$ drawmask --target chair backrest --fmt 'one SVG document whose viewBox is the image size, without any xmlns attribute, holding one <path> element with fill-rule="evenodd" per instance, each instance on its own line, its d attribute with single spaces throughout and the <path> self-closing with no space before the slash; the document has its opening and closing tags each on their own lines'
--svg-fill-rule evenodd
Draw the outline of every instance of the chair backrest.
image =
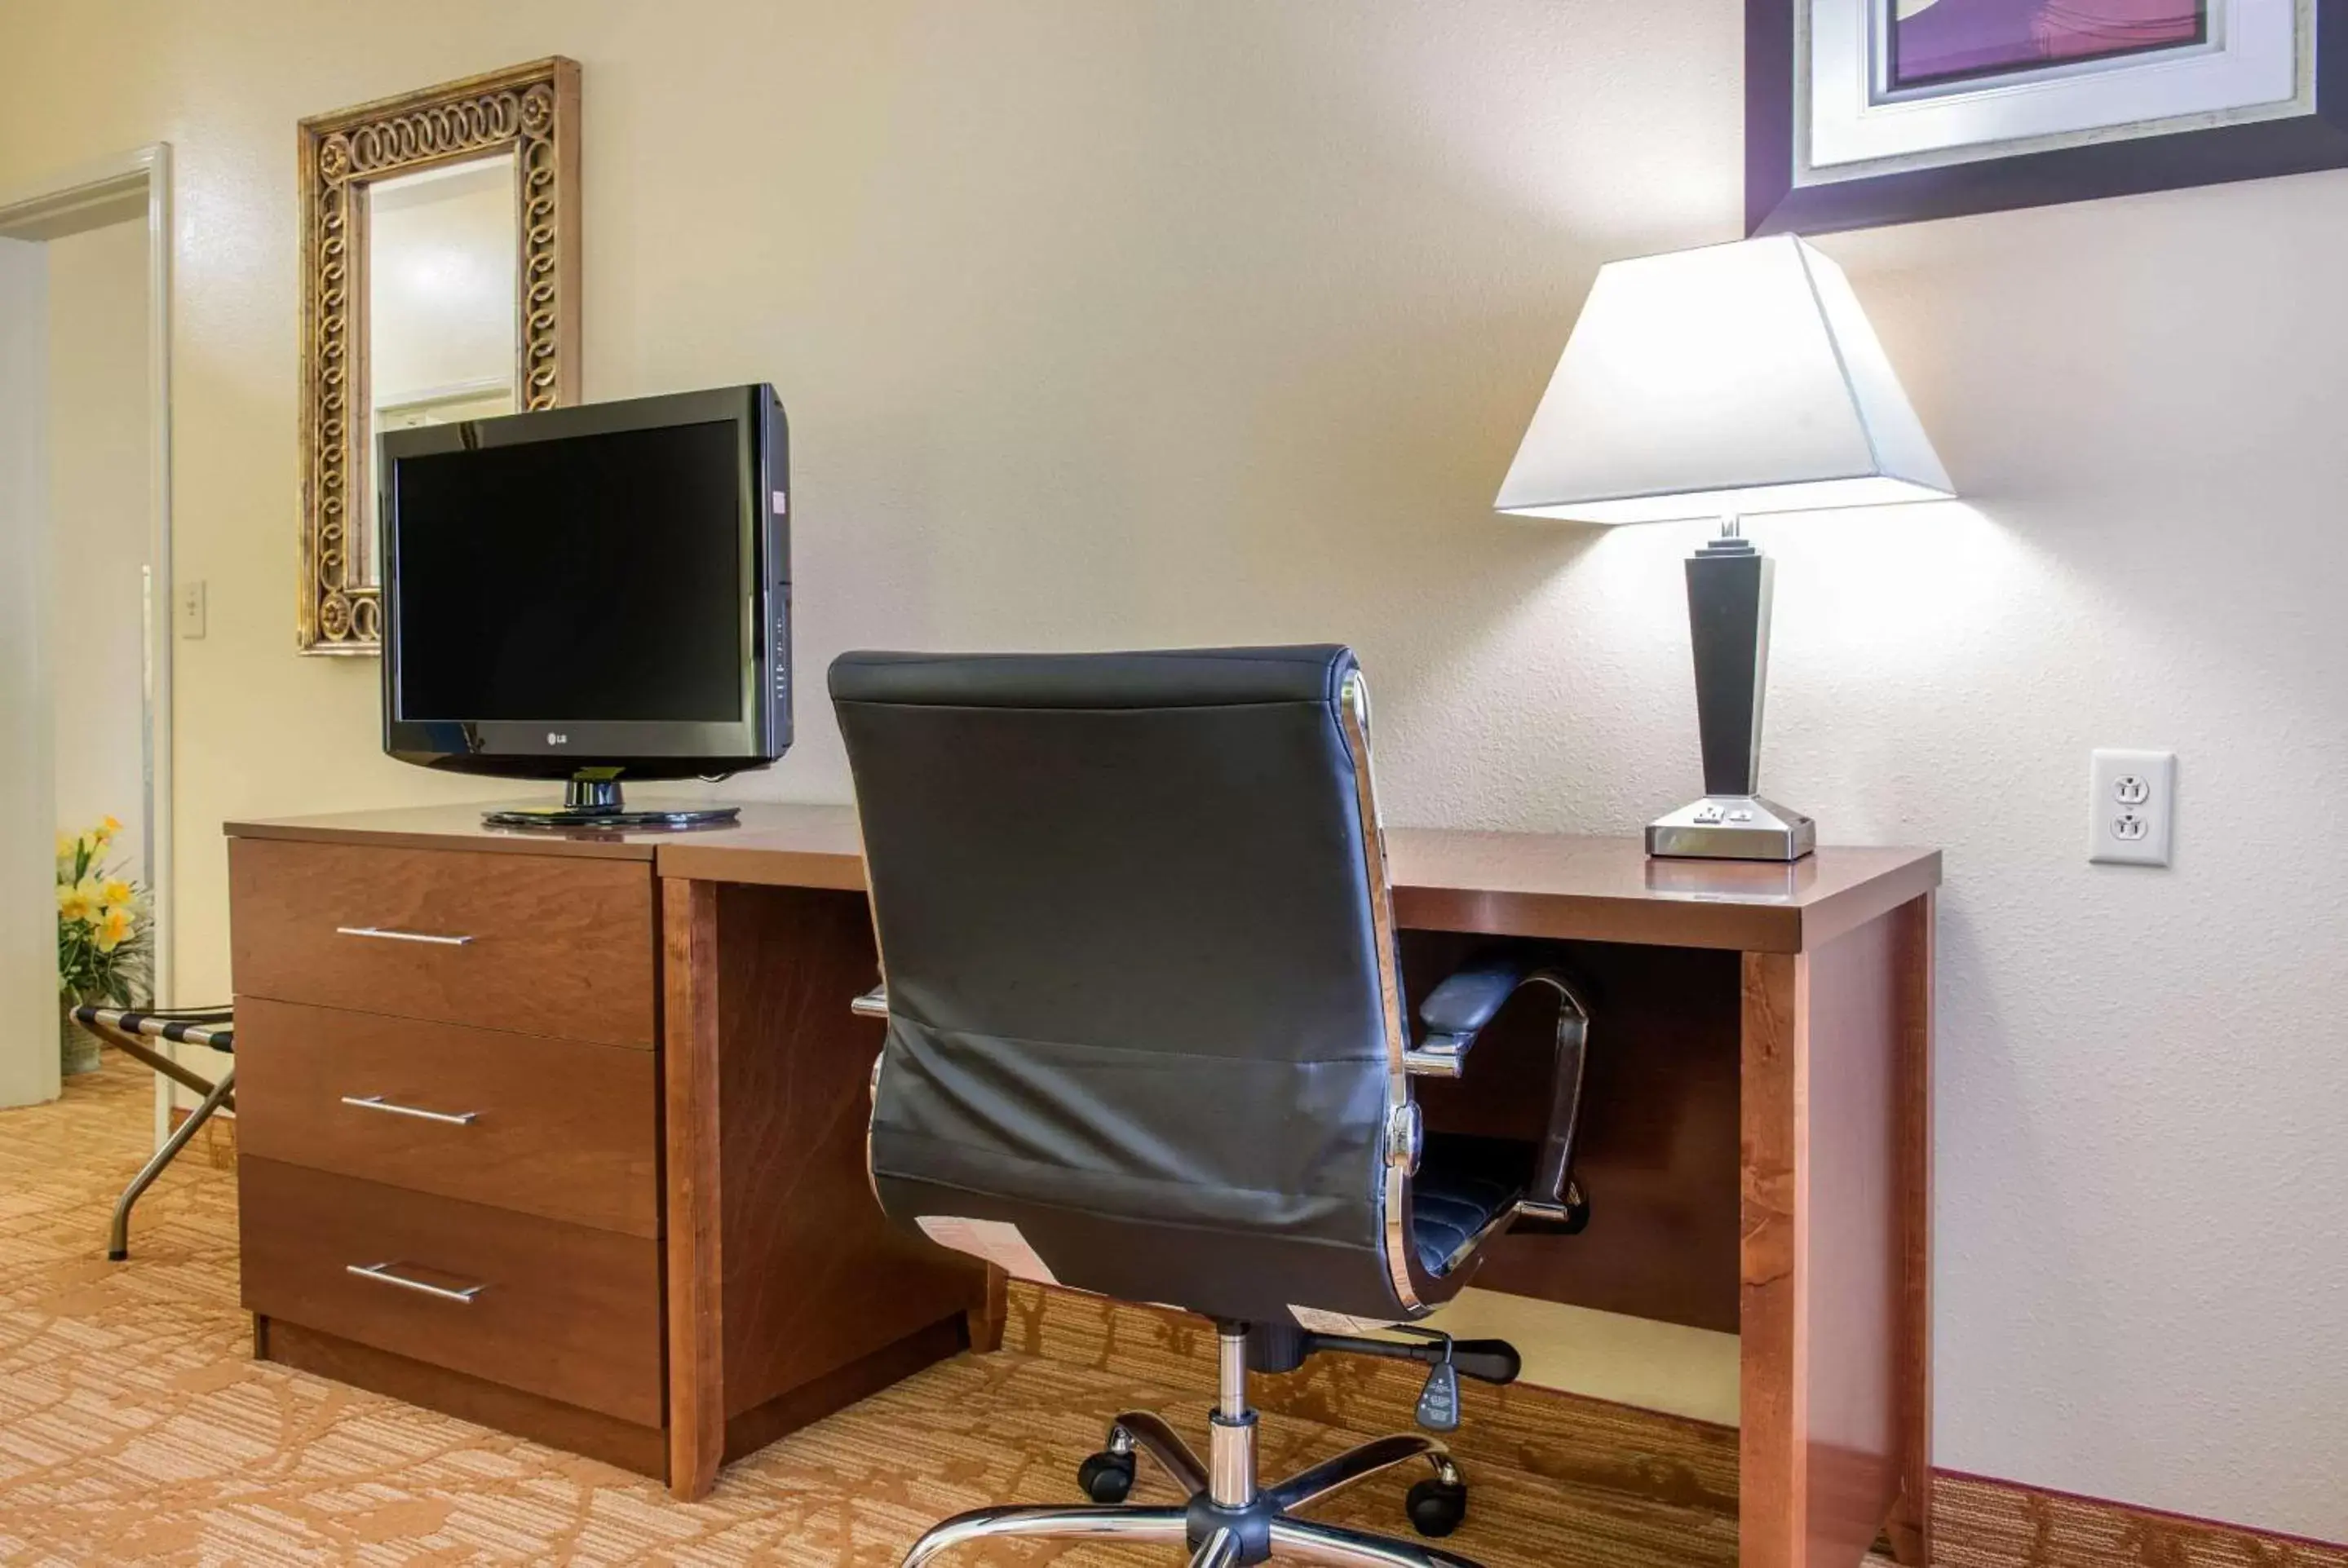
<svg viewBox="0 0 2348 1568">
<path fill-rule="evenodd" d="M 1430 1293 L 1409 1249 L 1407 1163 L 1388 1153 L 1414 1134 L 1391 913 L 1366 759 L 1366 700 L 1350 651 L 1325 646 L 1078 655 L 846 654 L 831 666 L 830 687 L 853 773 L 891 1014 L 870 1143 L 875 1192 L 895 1220 L 1027 1274 L 1083 1288 L 1246 1321 L 1336 1315 L 1392 1321 L 1417 1315 Z"/>
</svg>

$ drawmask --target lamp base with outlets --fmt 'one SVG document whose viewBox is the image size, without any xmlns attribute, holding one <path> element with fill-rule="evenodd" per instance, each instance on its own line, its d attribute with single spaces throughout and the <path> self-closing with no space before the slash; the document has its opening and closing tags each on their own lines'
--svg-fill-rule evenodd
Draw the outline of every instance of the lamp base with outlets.
<svg viewBox="0 0 2348 1568">
<path fill-rule="evenodd" d="M 1811 817 L 1755 795 L 1709 795 L 1648 824 L 1645 835 L 1646 852 L 1653 856 L 1790 863 L 1811 854 L 1816 846 L 1815 824 Z"/>
</svg>

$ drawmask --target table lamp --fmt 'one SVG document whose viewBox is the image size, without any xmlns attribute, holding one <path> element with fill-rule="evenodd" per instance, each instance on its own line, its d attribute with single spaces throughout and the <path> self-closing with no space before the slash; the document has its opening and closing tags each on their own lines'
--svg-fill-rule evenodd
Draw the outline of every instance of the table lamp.
<svg viewBox="0 0 2348 1568">
<path fill-rule="evenodd" d="M 1776 236 L 1606 264 L 1600 272 L 1494 505 L 1501 513 L 1612 524 L 1719 517 L 1723 530 L 1685 562 L 1704 797 L 1648 825 L 1650 856 L 1793 862 L 1815 847 L 1814 821 L 1759 795 L 1757 774 L 1774 565 L 1743 537 L 1742 516 L 1949 497 L 1952 487 L 1844 275 L 1835 263 L 1795 236 Z"/>
</svg>

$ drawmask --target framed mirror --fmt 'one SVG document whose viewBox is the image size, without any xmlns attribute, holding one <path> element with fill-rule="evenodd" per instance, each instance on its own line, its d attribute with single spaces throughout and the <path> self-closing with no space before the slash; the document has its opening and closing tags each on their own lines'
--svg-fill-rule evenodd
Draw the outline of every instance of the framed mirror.
<svg viewBox="0 0 2348 1568">
<path fill-rule="evenodd" d="M 302 564 L 296 642 L 308 654 L 379 653 L 381 560 L 371 456 L 379 431 L 561 405 L 576 400 L 579 380 L 578 64 L 557 56 L 302 121 L 299 140 L 303 217 Z"/>
</svg>

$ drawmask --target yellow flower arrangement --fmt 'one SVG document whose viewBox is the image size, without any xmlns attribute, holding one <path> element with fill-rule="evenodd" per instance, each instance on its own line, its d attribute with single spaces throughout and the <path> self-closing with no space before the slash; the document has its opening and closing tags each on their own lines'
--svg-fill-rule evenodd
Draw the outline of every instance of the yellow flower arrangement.
<svg viewBox="0 0 2348 1568">
<path fill-rule="evenodd" d="M 144 892 L 134 880 L 102 861 L 105 849 L 121 834 L 122 823 L 109 815 L 88 830 L 57 835 L 56 874 L 58 922 L 58 971 L 61 994 L 69 1000 L 107 1001 L 128 1008 L 144 1000 L 149 953 Z"/>
<path fill-rule="evenodd" d="M 62 920 L 76 923 L 86 923 L 96 916 L 98 906 L 88 883 L 60 884 L 57 888 L 58 911 Z"/>
<path fill-rule="evenodd" d="M 134 934 L 134 923 L 131 914 L 127 908 L 118 906 L 104 909 L 93 927 L 95 944 L 99 952 L 108 954 L 114 952 Z"/>
</svg>

